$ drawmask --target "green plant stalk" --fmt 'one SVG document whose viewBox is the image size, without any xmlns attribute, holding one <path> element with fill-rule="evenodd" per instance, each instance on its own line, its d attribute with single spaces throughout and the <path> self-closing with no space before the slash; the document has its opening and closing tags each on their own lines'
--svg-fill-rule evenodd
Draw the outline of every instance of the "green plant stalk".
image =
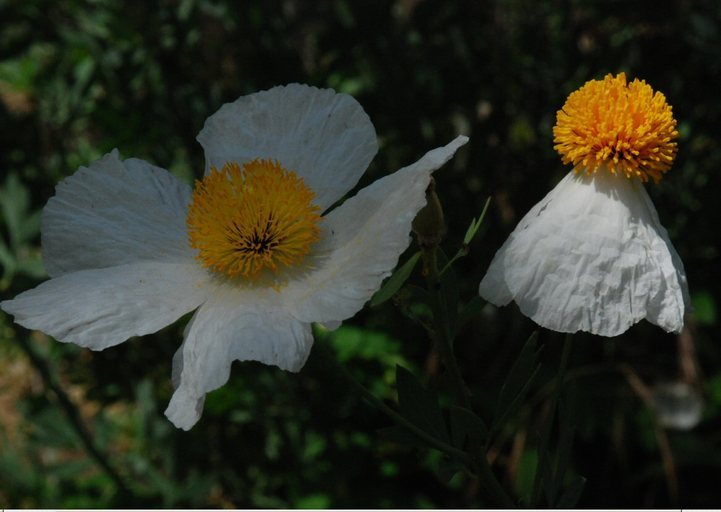
<svg viewBox="0 0 721 512">
<path fill-rule="evenodd" d="M 488 492 L 487 496 L 492 505 L 507 508 L 515 508 L 516 504 L 507 495 L 493 474 L 485 458 L 485 453 L 481 455 L 479 459 L 470 456 L 465 452 L 425 432 L 386 404 L 358 381 L 343 365 L 339 364 L 333 355 L 325 346 L 318 344 L 317 349 L 334 366 L 347 382 L 366 402 L 377 408 L 397 424 L 407 429 L 430 446 L 463 463 L 466 467 L 470 468 L 472 476 L 478 479 L 482 488 Z"/>
<path fill-rule="evenodd" d="M 442 301 L 439 291 L 440 283 L 440 276 L 437 263 L 437 246 L 423 249 L 424 267 L 434 320 L 434 340 L 449 374 L 459 401 L 465 408 L 470 409 L 470 398 L 455 358 L 452 344 L 453 340 L 445 306 Z"/>
<path fill-rule="evenodd" d="M 348 370 L 345 366 L 339 364 L 334 356 L 325 346 L 320 345 L 317 349 L 337 369 L 340 374 L 353 388 L 364 399 L 371 405 L 377 408 L 395 422 L 407 429 L 434 448 L 446 454 L 459 460 L 465 464 L 470 465 L 472 461 L 470 456 L 466 453 L 444 442 L 421 429 L 386 404 L 358 381 Z"/>
<path fill-rule="evenodd" d="M 469 251 L 469 245 L 484 219 L 492 198 L 490 196 L 485 203 L 484 207 L 477 221 L 474 219 L 466 233 L 461 247 L 457 252 L 446 264 L 440 272 L 442 276 L 451 266 L 457 260 L 468 255 Z"/>
<path fill-rule="evenodd" d="M 437 246 L 423 248 L 424 266 L 435 326 L 435 340 L 455 388 L 459 400 L 466 409 L 472 410 L 469 393 L 461 374 L 453 350 L 453 342 L 454 338 L 448 320 L 446 306 L 443 302 L 439 291 L 440 283 L 440 276 L 437 263 Z M 516 508 L 516 504 L 507 494 L 494 474 L 487 460 L 485 450 L 477 446 L 477 455 L 472 458 L 474 468 L 481 487 L 487 491 L 487 495 L 494 505 L 507 508 Z"/>
<path fill-rule="evenodd" d="M 551 399 L 550 416 L 543 427 L 541 434 L 540 446 L 539 453 L 547 452 L 551 429 L 556 413 L 562 390 L 571 350 L 573 334 L 569 333 L 564 336 L 564 341 L 558 373 L 556 376 L 555 390 Z M 542 477 L 540 469 L 540 458 L 539 463 L 536 469 L 533 488 L 531 505 L 537 509 L 541 496 L 542 484 Z"/>
</svg>

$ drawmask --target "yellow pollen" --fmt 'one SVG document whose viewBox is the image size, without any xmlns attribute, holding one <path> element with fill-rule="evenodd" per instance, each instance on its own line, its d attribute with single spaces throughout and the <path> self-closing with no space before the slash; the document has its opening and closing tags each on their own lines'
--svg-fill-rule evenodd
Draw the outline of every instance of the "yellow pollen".
<svg viewBox="0 0 721 512">
<path fill-rule="evenodd" d="M 188 213 L 187 222 L 190 245 L 198 251 L 197 258 L 204 267 L 231 277 L 255 278 L 266 268 L 275 273 L 280 269 L 298 265 L 308 253 L 313 243 L 319 240 L 320 208 L 312 203 L 315 195 L 296 174 L 283 168 L 277 161 L 256 159 L 243 165 L 233 162 L 226 163 L 220 171 L 213 167 L 208 175 L 197 181 Z"/>
<path fill-rule="evenodd" d="M 610 73 L 602 80 L 591 80 L 569 96 L 562 109 L 557 112 L 557 121 L 553 131 L 556 150 L 560 153 L 564 164 L 572 163 L 576 172 L 594 173 L 600 169 L 607 169 L 610 173 L 624 175 L 628 178 L 636 177 L 645 183 L 650 177 L 657 183 L 669 169 L 676 155 L 678 134 L 671 107 L 662 93 L 654 91 L 645 81 L 636 79 L 628 84 L 624 72 L 614 77 Z"/>
</svg>

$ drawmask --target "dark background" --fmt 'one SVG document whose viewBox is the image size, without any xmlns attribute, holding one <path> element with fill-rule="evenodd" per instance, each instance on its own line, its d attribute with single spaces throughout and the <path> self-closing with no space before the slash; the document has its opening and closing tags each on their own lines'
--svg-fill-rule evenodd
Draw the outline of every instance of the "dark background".
<svg viewBox="0 0 721 512">
<path fill-rule="evenodd" d="M 468 257 L 458 262 L 462 296 L 470 300 L 494 253 L 522 215 L 568 172 L 553 149 L 552 126 L 567 95 L 588 80 L 623 71 L 665 93 L 679 124 L 679 154 L 663 182 L 646 186 L 686 267 L 695 310 L 680 338 L 642 321 L 617 339 L 575 335 L 567 385 L 574 390 L 575 451 L 569 474 L 588 478 L 579 507 L 712 507 L 721 505 L 721 356 L 717 305 L 721 284 L 718 278 L 721 80 L 721 3 L 709 1 L 464 1 L 430 0 L 364 1 L 0 1 L 0 299 L 10 298 L 45 279 L 39 257 L 39 213 L 59 180 L 117 146 L 124 157 L 141 157 L 189 181 L 203 173 L 202 150 L 194 139 L 206 118 L 225 102 L 254 91 L 296 81 L 353 94 L 369 114 L 379 135 L 380 150 L 360 185 L 406 165 L 462 132 L 471 141 L 436 177 L 447 220 L 446 253 L 455 252 L 470 221 L 491 195 L 493 203 Z M 0 507 L 478 507 L 484 505 L 477 484 L 460 474 L 446 482 L 438 468 L 439 455 L 394 444 L 375 433 L 390 422 L 360 401 L 314 353 L 298 376 L 253 363 L 235 363 L 230 383 L 208 397 L 203 418 L 188 434 L 174 429 L 162 414 L 171 393 L 170 368 L 185 322 L 99 353 L 64 345 L 16 326 L 0 312 Z M 400 363 L 444 389 L 437 359 L 423 330 L 399 313 L 390 302 L 358 314 L 332 335 L 320 333 L 317 342 L 332 345 L 339 359 L 380 396 L 394 401 L 394 365 Z M 488 308 L 462 332 L 457 345 L 461 368 L 481 408 L 492 409 L 502 379 L 535 325 L 511 306 L 498 310 Z M 549 383 L 558 367 L 561 335 L 541 330 L 542 374 L 520 410 L 489 453 L 500 479 L 522 497 L 528 495 L 537 458 L 535 435 L 548 412 Z M 701 423 L 689 432 L 661 428 L 649 404 L 656 383 L 681 379 L 695 388 L 706 403 Z M 104 457 L 131 489 L 127 493 L 89 456 L 51 384 L 62 386 Z M 28 345 L 49 369 L 44 380 L 26 354 Z"/>
</svg>

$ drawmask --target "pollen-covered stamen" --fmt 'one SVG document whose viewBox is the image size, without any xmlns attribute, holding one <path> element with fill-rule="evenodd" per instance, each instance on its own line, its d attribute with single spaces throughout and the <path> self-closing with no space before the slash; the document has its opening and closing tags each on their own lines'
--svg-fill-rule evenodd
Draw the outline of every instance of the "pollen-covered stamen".
<svg viewBox="0 0 721 512">
<path fill-rule="evenodd" d="M 241 276 L 252 279 L 265 268 L 274 272 L 300 263 L 320 236 L 318 224 L 320 208 L 312 203 L 314 194 L 294 172 L 286 170 L 277 161 L 255 160 L 241 166 L 235 162 L 226 163 L 220 171 L 213 167 L 210 173 L 196 184 L 187 219 L 190 245 L 198 250 L 198 259 L 205 267 L 232 277 Z"/>
<path fill-rule="evenodd" d="M 655 91 L 644 81 L 635 80 L 628 85 L 624 72 L 614 77 L 609 74 L 602 80 L 592 80 L 570 95 L 563 107 L 557 114 L 557 123 L 553 130 L 555 148 L 561 155 L 564 163 L 572 163 L 575 170 L 593 173 L 603 168 L 614 174 L 622 174 L 629 178 L 636 177 L 645 182 L 651 177 L 657 182 L 669 170 L 677 152 L 676 139 L 678 135 L 671 108 L 663 94 Z"/>
</svg>

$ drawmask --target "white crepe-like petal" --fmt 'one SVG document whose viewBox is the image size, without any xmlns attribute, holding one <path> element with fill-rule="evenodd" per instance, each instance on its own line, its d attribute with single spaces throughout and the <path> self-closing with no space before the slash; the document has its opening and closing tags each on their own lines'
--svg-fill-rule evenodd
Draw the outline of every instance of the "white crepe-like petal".
<svg viewBox="0 0 721 512">
<path fill-rule="evenodd" d="M 196 308 L 204 301 L 208 291 L 209 275 L 197 265 L 150 262 L 139 262 L 103 269 L 82 270 L 51 279 L 11 300 L 0 303 L 0 307 L 6 312 L 15 316 L 15 322 L 27 328 L 42 331 L 64 342 L 71 342 L 97 351 L 121 343 L 131 337 L 152 333 L 170 324 L 186 313 Z"/>
<path fill-rule="evenodd" d="M 211 165 L 220 168 L 228 161 L 242 163 L 258 158 L 278 160 L 283 167 L 297 173 L 316 194 L 315 203 L 325 210 L 355 186 L 377 151 L 377 144 L 375 130 L 369 118 L 357 101 L 350 96 L 327 89 L 321 89 L 299 84 L 290 84 L 242 97 L 234 102 L 224 105 L 207 120 L 197 139 L 204 148 L 206 160 L 206 173 Z"/>
<path fill-rule="evenodd" d="M 190 262 L 194 256 L 187 242 L 185 226 L 187 207 L 191 194 L 190 188 L 162 169 L 138 159 L 121 161 L 116 150 L 91 164 L 89 168 L 82 167 L 74 174 L 57 185 L 55 196 L 50 199 L 42 214 L 42 240 L 44 264 L 50 276 L 55 277 L 72 271 L 108 267 L 145 260 L 157 261 Z"/>
<path fill-rule="evenodd" d="M 229 378 L 231 365 L 234 360 L 246 361 L 250 360 L 277 366 L 285 370 L 296 372 L 300 370 L 308 357 L 313 341 L 310 324 L 301 322 L 290 316 L 277 302 L 277 292 L 266 289 L 239 289 L 224 284 L 212 291 L 212 296 L 194 315 L 183 344 L 173 359 L 173 372 L 176 389 L 165 414 L 177 427 L 188 430 L 195 424 L 201 415 L 205 394 L 225 384 Z"/>
<path fill-rule="evenodd" d="M 400 255 L 409 245 L 411 224 L 416 214 L 426 204 L 425 193 L 432 172 L 448 161 L 461 146 L 467 142 L 467 137 L 460 136 L 446 146 L 431 151 L 415 163 L 376 181 L 327 215 L 323 226 L 324 237 L 319 247 L 316 268 L 305 275 L 290 282 L 281 290 L 284 306 L 297 318 L 306 322 L 324 322 L 341 321 L 355 314 L 380 286 L 396 265 Z"/>
<path fill-rule="evenodd" d="M 641 182 L 598 172 L 593 175 L 570 173 L 524 217 L 495 256 L 479 290 L 481 296 L 500 307 L 514 299 L 524 314 L 543 327 L 562 332 L 586 331 L 603 336 L 613 336 L 623 333 L 633 324 L 644 318 L 670 332 L 679 332 L 683 326 L 683 314 L 690 301 L 683 264 L 673 247 Z"/>
</svg>

